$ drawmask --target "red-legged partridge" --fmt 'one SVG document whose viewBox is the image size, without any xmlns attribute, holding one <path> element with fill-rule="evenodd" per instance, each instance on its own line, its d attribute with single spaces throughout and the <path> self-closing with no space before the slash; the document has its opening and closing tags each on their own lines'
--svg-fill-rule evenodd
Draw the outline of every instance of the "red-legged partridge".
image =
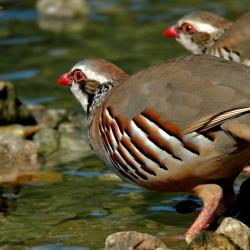
<svg viewBox="0 0 250 250">
<path fill-rule="evenodd" d="M 126 181 L 137 184 L 142 187 L 161 191 L 174 192 L 191 192 L 202 198 L 204 206 L 198 217 L 186 233 L 186 239 L 189 240 L 191 235 L 206 229 L 215 218 L 223 214 L 234 199 L 233 184 L 234 179 L 250 159 L 250 68 L 240 64 L 234 63 L 210 56 L 197 55 L 174 59 L 162 64 L 151 67 L 129 77 L 119 68 L 107 61 L 94 59 L 84 60 L 75 65 L 70 72 L 65 74 L 58 79 L 59 84 L 68 85 L 75 96 L 83 107 L 87 114 L 89 125 L 88 133 L 91 145 L 97 156 L 119 176 Z"/>
<path fill-rule="evenodd" d="M 233 23 L 224 18 L 208 12 L 203 11 L 199 11 L 187 15 L 182 18 L 174 25 L 164 30 L 164 36 L 170 38 L 174 38 L 188 50 L 195 54 L 208 54 L 236 62 L 242 63 L 250 66 L 250 12 L 246 13 Z"/>
</svg>

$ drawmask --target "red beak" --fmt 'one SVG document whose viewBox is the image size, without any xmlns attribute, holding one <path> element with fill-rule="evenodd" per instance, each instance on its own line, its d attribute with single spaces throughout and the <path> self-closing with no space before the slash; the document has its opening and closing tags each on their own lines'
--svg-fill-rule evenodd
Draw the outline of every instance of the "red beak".
<svg viewBox="0 0 250 250">
<path fill-rule="evenodd" d="M 168 38 L 178 38 L 179 36 L 178 25 L 176 24 L 164 30 L 163 35 Z"/>
<path fill-rule="evenodd" d="M 66 73 L 61 76 L 57 79 L 57 82 L 62 85 L 66 85 L 69 86 L 71 85 L 72 81 L 70 78 L 70 74 L 71 75 L 68 71 L 68 73 Z"/>
</svg>

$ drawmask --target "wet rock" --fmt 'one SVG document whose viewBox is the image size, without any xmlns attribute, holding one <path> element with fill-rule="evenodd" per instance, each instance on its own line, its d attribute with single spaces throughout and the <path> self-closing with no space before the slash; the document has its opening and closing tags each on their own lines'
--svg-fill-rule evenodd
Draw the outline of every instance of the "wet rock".
<svg viewBox="0 0 250 250">
<path fill-rule="evenodd" d="M 7 160 L 4 157 L 5 162 L 2 168 L 6 168 L 5 172 L 9 169 L 11 175 L 18 165 L 22 166 L 25 165 L 20 157 L 22 155 L 26 157 L 27 152 L 24 152 L 26 145 L 33 145 L 36 149 L 31 149 L 31 154 L 30 156 L 39 154 L 39 160 L 46 166 L 50 167 L 68 163 L 79 160 L 90 154 L 91 152 L 86 134 L 86 119 L 80 114 L 69 113 L 65 110 L 59 109 L 47 109 L 43 106 L 39 105 L 36 106 L 32 105 L 27 107 L 19 102 L 16 96 L 13 85 L 9 83 L 0 82 L 0 135 L 6 134 L 6 138 L 10 140 L 9 145 L 16 145 L 16 151 L 9 152 L 11 158 Z M 7 156 L 7 152 L 9 148 L 5 149 L 2 147 L 1 154 Z M 34 166 L 28 163 L 28 157 L 27 160 L 27 166 Z M 19 146 L 22 142 L 25 146 Z M 17 140 L 16 136 L 21 138 Z M 21 139 L 23 139 L 30 139 L 27 141 Z M 8 164 L 8 168 L 4 167 Z M 11 169 L 11 165 L 13 165 L 13 169 Z"/>
<path fill-rule="evenodd" d="M 24 139 L 30 137 L 41 129 L 41 126 L 39 125 L 30 126 L 26 126 L 18 124 L 12 124 L 14 125 L 10 125 L 0 126 L 0 133 L 7 133 L 16 136 L 18 136 Z"/>
<path fill-rule="evenodd" d="M 41 126 L 46 127 L 52 128 L 56 128 L 62 121 L 66 119 L 67 115 L 67 111 L 63 109 L 48 109 L 41 105 L 29 105 L 28 107 L 37 123 Z"/>
<path fill-rule="evenodd" d="M 74 161 L 79 160 L 91 154 L 92 154 L 92 150 L 90 148 L 89 141 L 87 137 L 86 132 L 80 127 L 75 126 L 73 123 L 67 122 L 69 123 L 63 123 L 59 126 L 58 130 L 60 134 L 59 150 L 58 152 L 60 155 L 60 159 L 61 163 L 68 163 Z"/>
<path fill-rule="evenodd" d="M 0 125 L 11 124 L 15 123 L 22 124 L 27 124 L 32 125 L 36 123 L 31 113 L 27 107 L 20 102 L 16 96 L 16 93 L 14 87 L 11 83 L 7 82 L 0 82 Z"/>
<path fill-rule="evenodd" d="M 168 249 L 162 241 L 152 235 L 140 233 L 138 232 L 133 231 L 129 232 L 118 232 L 107 237 L 105 244 L 105 250 L 130 250 L 128 249 L 135 250 L 166 250 Z"/>
<path fill-rule="evenodd" d="M 40 16 L 43 16 L 49 18 L 62 18 L 62 19 L 66 18 L 70 19 L 71 18 L 75 18 L 80 16 L 85 15 L 88 13 L 88 8 L 86 3 L 85 0 L 38 0 L 37 3 L 37 9 Z"/>
<path fill-rule="evenodd" d="M 235 219 L 227 217 L 227 218 L 224 219 L 218 228 L 217 227 L 216 233 L 221 234 L 222 234 L 228 237 L 236 244 L 241 247 L 241 249 L 245 250 L 249 250 L 250 248 L 250 227 L 249 229 L 246 225 Z"/>
<path fill-rule="evenodd" d="M 210 232 L 203 232 L 198 234 L 197 234 L 188 246 L 187 249 L 188 250 L 242 250 L 237 245 L 233 243 L 233 241 L 229 238 L 221 234 L 218 234 Z"/>
<path fill-rule="evenodd" d="M 15 248 L 9 245 L 3 245 L 5 246 L 0 246 L 0 250 L 15 250 Z"/>
<path fill-rule="evenodd" d="M 38 147 L 38 151 L 43 163 L 47 167 L 52 167 L 68 163 L 79 160 L 91 154 L 91 150 L 90 148 L 88 139 L 86 137 L 86 133 L 79 127 L 70 122 L 64 122 L 59 126 L 57 130 L 50 128 L 44 128 L 34 135 L 34 141 Z"/>
<path fill-rule="evenodd" d="M 57 151 L 58 151 L 59 143 L 59 132 L 51 128 L 45 128 L 43 129 L 42 129 L 37 133 L 35 135 L 33 138 L 33 139 L 36 144 L 38 148 L 38 153 L 44 158 L 46 158 L 53 153 Z"/>
<path fill-rule="evenodd" d="M 28 140 L 24 140 L 19 137 L 8 134 L 0 134 L 0 157 L 1 161 L 0 168 L 0 183 L 7 183 L 15 181 L 20 176 L 25 175 L 32 172 L 37 171 L 41 168 L 40 167 L 37 155 L 37 147 L 33 142 Z"/>
</svg>

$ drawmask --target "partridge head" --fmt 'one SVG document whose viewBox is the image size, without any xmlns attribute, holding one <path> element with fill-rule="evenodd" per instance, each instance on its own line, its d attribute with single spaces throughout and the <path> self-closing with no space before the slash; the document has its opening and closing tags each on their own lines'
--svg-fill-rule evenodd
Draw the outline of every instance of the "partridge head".
<svg viewBox="0 0 250 250">
<path fill-rule="evenodd" d="M 208 54 L 248 65 L 250 65 L 250 50 L 249 46 L 250 40 L 250 31 L 249 27 L 250 23 L 250 12 L 245 14 L 233 23 L 224 18 L 208 12 L 203 11 L 199 11 L 187 15 L 182 18 L 174 25 L 164 30 L 164 36 L 168 38 L 174 38 L 193 54 Z"/>
<path fill-rule="evenodd" d="M 114 64 L 104 60 L 100 59 L 86 59 L 74 65 L 72 69 L 67 73 L 63 75 L 58 79 L 58 83 L 69 86 L 72 92 L 76 98 L 80 103 L 87 115 L 91 114 L 95 110 L 98 105 L 113 86 L 123 81 L 128 77 L 126 73 Z"/>
<path fill-rule="evenodd" d="M 71 90 L 87 113 L 89 124 L 88 133 L 90 142 L 96 155 L 119 176 L 125 180 L 145 188 L 161 191 L 172 192 L 188 192 L 193 193 L 201 197 L 205 206 L 185 235 L 187 240 L 194 234 L 207 228 L 213 220 L 224 213 L 234 199 L 233 182 L 237 175 L 250 159 L 250 68 L 240 64 L 234 63 L 210 56 L 199 56 L 191 56 L 174 59 L 162 64 L 153 66 L 129 77 L 118 67 L 104 60 L 85 60 L 75 65 L 70 72 L 59 78 L 58 83 L 70 86 Z"/>
</svg>

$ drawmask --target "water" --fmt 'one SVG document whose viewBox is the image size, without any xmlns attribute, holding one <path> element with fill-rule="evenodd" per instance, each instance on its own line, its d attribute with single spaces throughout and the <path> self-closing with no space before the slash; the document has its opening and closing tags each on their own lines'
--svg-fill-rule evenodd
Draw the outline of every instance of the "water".
<svg viewBox="0 0 250 250">
<path fill-rule="evenodd" d="M 250 2 L 246 0 L 223 0 L 215 1 L 195 0 L 191 1 L 179 0 L 172 1 L 152 0 L 141 0 L 127 1 L 123 0 L 87 1 L 89 10 L 87 15 L 78 22 L 62 24 L 56 22 L 47 24 L 40 20 L 35 8 L 35 0 L 10 0 L 0 2 L 0 49 L 1 53 L 0 68 L 0 80 L 8 80 L 14 83 L 21 99 L 28 103 L 38 103 L 54 108 L 58 107 L 73 110 L 81 110 L 80 106 L 73 98 L 67 89 L 57 85 L 56 80 L 59 75 L 70 69 L 73 64 L 84 58 L 104 58 L 115 62 L 130 74 L 148 66 L 176 56 L 188 54 L 183 48 L 174 41 L 167 40 L 162 37 L 162 30 L 185 14 L 198 9 L 207 10 L 234 19 L 250 8 Z M 94 156 L 71 165 L 60 167 L 56 171 L 63 176 L 63 181 L 55 183 L 43 183 L 9 187 L 5 186 L 1 188 L 0 209 L 0 245 L 11 245 L 15 249 L 27 249 L 31 250 L 50 249 L 56 250 L 101 249 L 104 245 L 105 238 L 110 234 L 118 231 L 135 230 L 152 234 L 160 237 L 173 236 L 183 233 L 196 216 L 200 207 L 200 200 L 195 200 L 197 206 L 194 213 L 182 214 L 176 211 L 178 203 L 187 200 L 187 196 L 146 191 L 134 186 L 126 184 L 116 179 L 109 179 L 110 173 Z M 176 249 L 180 249 L 184 246 L 183 242 L 168 245 Z"/>
</svg>

